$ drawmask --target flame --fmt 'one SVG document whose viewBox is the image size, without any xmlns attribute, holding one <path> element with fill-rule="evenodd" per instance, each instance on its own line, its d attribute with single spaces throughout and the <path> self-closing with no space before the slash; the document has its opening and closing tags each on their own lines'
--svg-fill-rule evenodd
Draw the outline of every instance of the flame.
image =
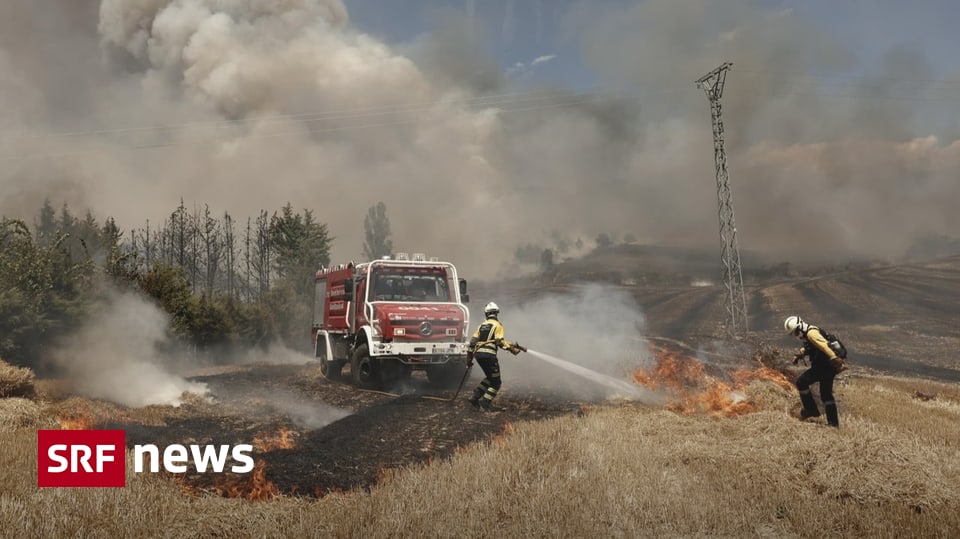
<svg viewBox="0 0 960 539">
<path fill-rule="evenodd" d="M 753 369 L 740 369 L 725 373 L 729 381 L 720 379 L 707 373 L 705 365 L 697 359 L 662 349 L 655 352 L 656 362 L 652 370 L 648 372 L 638 368 L 633 375 L 635 383 L 652 389 L 666 391 L 672 398 L 667 408 L 682 415 L 703 414 L 718 417 L 733 417 L 756 411 L 758 407 L 749 399 L 746 388 L 749 383 L 756 380 L 769 381 L 784 389 L 792 389 L 793 385 L 784 374 L 764 366 Z"/>
<path fill-rule="evenodd" d="M 209 492 L 214 493 L 219 496 L 229 498 L 241 498 L 249 500 L 269 500 L 280 496 L 279 488 L 271 481 L 266 478 L 264 460 L 256 460 L 253 472 L 248 475 L 239 476 L 233 475 L 225 475 L 217 479 L 212 487 L 204 488 L 193 485 L 187 483 L 184 475 L 177 475 L 176 480 L 182 489 L 189 494 L 198 495 Z"/>
<path fill-rule="evenodd" d="M 57 422 L 62 430 L 91 430 L 95 424 L 95 420 L 92 415 L 85 411 L 76 412 L 62 415 L 57 418 Z"/>
<path fill-rule="evenodd" d="M 219 496 L 234 498 L 242 498 L 250 500 L 267 500 L 279 496 L 279 490 L 275 484 L 266 478 L 264 460 L 257 460 L 254 469 L 250 475 L 245 477 L 228 479 L 214 486 L 214 490 Z"/>
<path fill-rule="evenodd" d="M 515 431 L 513 425 L 509 421 L 505 420 L 502 425 L 502 429 L 500 433 L 494 436 L 494 441 L 498 446 L 503 447 L 506 442 L 506 436 L 511 434 Z"/>
<path fill-rule="evenodd" d="M 56 420 L 62 430 L 90 430 L 100 425 L 114 423 L 143 423 L 132 418 L 127 411 L 111 404 L 83 398 L 71 398 L 57 405 Z"/>
<path fill-rule="evenodd" d="M 261 453 L 282 449 L 291 449 L 296 447 L 296 442 L 295 438 L 300 434 L 294 431 L 281 426 L 276 432 L 268 433 L 261 433 L 255 436 L 253 441 L 253 445 L 256 450 Z"/>
</svg>

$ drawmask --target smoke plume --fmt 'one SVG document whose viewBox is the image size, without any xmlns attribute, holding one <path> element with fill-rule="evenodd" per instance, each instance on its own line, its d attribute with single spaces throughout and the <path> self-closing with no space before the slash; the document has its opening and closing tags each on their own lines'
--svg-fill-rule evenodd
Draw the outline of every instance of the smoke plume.
<svg viewBox="0 0 960 539">
<path fill-rule="evenodd" d="M 648 367 L 651 361 L 648 344 L 643 337 L 645 318 L 632 296 L 620 289 L 597 284 L 589 284 L 576 287 L 567 293 L 547 295 L 519 305 L 503 305 L 500 319 L 504 325 L 507 340 L 520 342 L 525 347 L 621 380 L 630 381 L 633 370 Z M 615 390 L 568 373 L 530 355 L 520 354 L 516 356 L 501 351 L 499 357 L 505 385 L 539 393 L 555 393 L 559 391 L 584 399 L 617 395 Z M 473 325 L 479 324 L 481 320 L 473 320 Z"/>
<path fill-rule="evenodd" d="M 603 87 L 619 90 L 581 95 L 562 88 L 536 91 L 511 87 L 501 68 L 478 51 L 475 16 L 447 17 L 441 27 L 408 43 L 389 43 L 355 29 L 341 0 L 5 0 L 0 7 L 0 201 L 0 214 L 30 219 L 46 198 L 115 219 L 124 231 L 162 221 L 181 199 L 244 219 L 263 209 L 274 211 L 289 201 L 311 211 L 331 229 L 334 262 L 361 258 L 365 209 L 386 200 L 397 250 L 441 256 L 465 267 L 464 274 L 491 276 L 512 258 L 514 248 L 552 230 L 589 241 L 601 232 L 631 233 L 641 242 L 713 247 L 718 233 L 709 104 L 692 81 L 724 61 L 734 61 L 723 99 L 727 149 L 741 248 L 786 257 L 898 256 L 918 237 L 934 233 L 960 236 L 960 218 L 951 203 L 960 197 L 956 176 L 960 147 L 947 112 L 932 114 L 928 98 L 938 76 L 923 50 L 906 44 L 889 48 L 877 63 L 865 60 L 839 30 L 759 0 L 564 4 L 565 31 Z M 527 31 L 511 18 L 511 36 Z M 874 5 L 847 8 L 875 12 Z"/>
<path fill-rule="evenodd" d="M 68 381 L 76 392 L 88 397 L 102 399 L 133 407 L 138 407 L 153 404 L 179 405 L 184 392 L 204 395 L 208 392 L 204 383 L 191 382 L 173 373 L 170 365 L 177 359 L 160 348 L 168 342 L 167 329 L 169 322 L 168 317 L 162 310 L 134 294 L 108 291 L 83 327 L 63 343 L 52 355 L 54 361 L 69 377 Z"/>
</svg>

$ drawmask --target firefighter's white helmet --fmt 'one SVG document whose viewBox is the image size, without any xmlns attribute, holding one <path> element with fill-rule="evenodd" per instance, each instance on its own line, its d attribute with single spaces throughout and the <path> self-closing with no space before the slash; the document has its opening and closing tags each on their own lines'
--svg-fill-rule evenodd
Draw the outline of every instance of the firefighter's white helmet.
<svg viewBox="0 0 960 539">
<path fill-rule="evenodd" d="M 498 314 L 500 310 L 498 305 L 494 302 L 489 302 L 484 308 L 484 313 L 488 316 L 492 314 L 494 315 Z"/>
<path fill-rule="evenodd" d="M 799 336 L 799 334 L 803 329 L 804 321 L 798 316 L 794 315 L 786 318 L 784 322 L 784 327 L 787 333 L 792 335 Z"/>
</svg>

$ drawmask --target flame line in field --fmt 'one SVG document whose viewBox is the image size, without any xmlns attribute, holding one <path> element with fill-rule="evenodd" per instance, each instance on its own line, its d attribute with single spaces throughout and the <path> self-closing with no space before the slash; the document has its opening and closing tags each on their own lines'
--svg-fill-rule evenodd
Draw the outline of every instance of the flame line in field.
<svg viewBox="0 0 960 539">
<path fill-rule="evenodd" d="M 587 368 L 553 356 L 532 350 L 527 351 L 532 355 L 548 363 L 579 376 L 618 391 L 618 396 L 635 400 L 648 404 L 663 404 L 664 399 L 655 392 L 623 380 L 591 370 Z"/>
</svg>

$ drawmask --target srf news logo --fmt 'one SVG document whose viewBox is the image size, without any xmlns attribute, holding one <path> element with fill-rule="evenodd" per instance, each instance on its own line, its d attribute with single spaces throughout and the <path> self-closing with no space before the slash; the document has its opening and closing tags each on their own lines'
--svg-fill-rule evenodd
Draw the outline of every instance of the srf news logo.
<svg viewBox="0 0 960 539">
<path fill-rule="evenodd" d="M 121 430 L 38 430 L 38 487 L 124 487 L 126 482 L 125 444 L 125 432 Z M 161 462 L 165 470 L 171 473 L 184 473 L 188 471 L 187 463 L 192 461 L 196 470 L 203 473 L 209 470 L 218 473 L 223 472 L 230 457 L 236 462 L 230 470 L 235 473 L 247 473 L 254 469 L 254 461 L 249 454 L 254 448 L 248 444 L 239 444 L 234 446 L 192 445 L 188 448 L 179 444 L 168 445 L 162 453 L 154 444 L 134 446 L 134 471 L 140 473 L 144 471 L 144 459 L 150 456 L 150 472 L 159 472 Z"/>
</svg>

